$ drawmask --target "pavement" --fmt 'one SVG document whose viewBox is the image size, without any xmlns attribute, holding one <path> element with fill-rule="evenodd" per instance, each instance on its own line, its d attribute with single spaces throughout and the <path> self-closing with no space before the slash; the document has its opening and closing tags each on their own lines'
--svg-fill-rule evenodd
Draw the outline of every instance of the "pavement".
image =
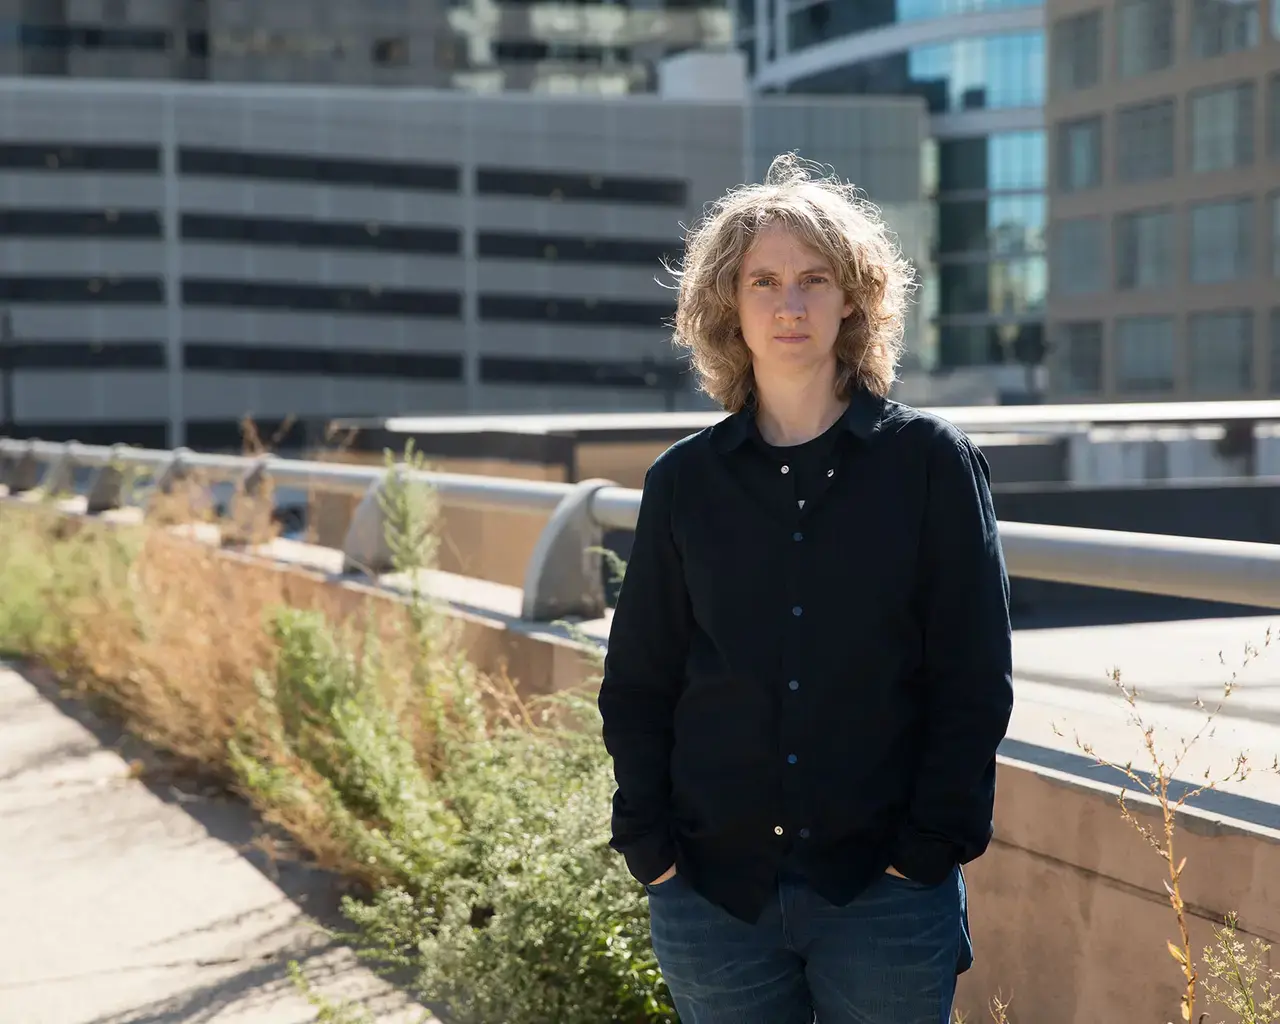
<svg viewBox="0 0 1280 1024">
<path fill-rule="evenodd" d="M 432 1017 L 362 965 L 349 950 L 330 940 L 320 921 L 339 926 L 336 880 L 300 865 L 273 861 L 254 847 L 255 817 L 243 803 L 160 778 L 134 777 L 128 743 L 79 703 L 63 699 L 52 682 L 0 662 L 0 1024 L 305 1024 L 318 1016 L 288 977 L 287 964 L 296 959 L 317 990 L 337 1002 L 360 1001 L 380 1024 L 407 1024 Z"/>
<path fill-rule="evenodd" d="M 381 1024 L 420 1021 L 426 1013 L 357 963 L 351 952 L 328 939 L 321 921 L 337 923 L 335 880 L 287 861 L 274 863 L 254 847 L 255 818 L 243 804 L 131 771 L 128 743 L 80 703 L 62 698 L 53 682 L 0 666 L 0 1024 L 304 1024 L 317 1016 L 287 978 L 287 962 L 296 958 L 318 988 L 333 1000 L 361 999 Z M 1193 703 L 1198 696 L 1212 709 L 1249 643 L 1261 650 L 1241 672 L 1211 735 L 1201 736 L 1178 776 L 1195 783 L 1206 769 L 1225 773 L 1237 753 L 1248 752 L 1256 768 L 1249 779 L 1201 798 L 1200 805 L 1230 816 L 1280 828 L 1280 775 L 1263 770 L 1280 752 L 1280 638 L 1266 647 L 1267 631 L 1280 625 L 1277 618 L 1243 618 L 1017 631 L 1015 635 L 1015 710 L 1003 752 L 1018 759 L 1115 782 L 1078 749 L 1077 737 L 1111 759 L 1143 762 L 1141 729 L 1126 723 L 1127 709 L 1107 675 L 1115 667 L 1140 690 L 1139 708 L 1170 761 L 1206 719 Z"/>
<path fill-rule="evenodd" d="M 1273 828 L 1280 828 L 1280 771 L 1270 770 L 1280 754 L 1280 615 L 1228 618 L 1014 631 L 1015 707 L 1003 751 L 1007 756 L 1114 783 L 1120 781 L 1116 774 L 1094 766 L 1077 743 L 1091 743 L 1099 754 L 1120 765 L 1132 758 L 1135 767 L 1151 769 L 1151 759 L 1144 749 L 1143 729 L 1130 722 L 1133 714 L 1108 676 L 1116 668 L 1124 684 L 1139 689 L 1136 710 L 1154 731 L 1156 750 L 1171 767 L 1188 741 L 1199 734 L 1174 776 L 1192 787 L 1230 773 L 1236 755 L 1246 754 L 1250 771 L 1243 781 L 1225 783 L 1191 802 L 1207 810 Z M 1223 700 L 1224 684 L 1235 675 L 1233 694 Z M 1209 712 L 1221 705 L 1212 723 L 1204 728 Z M 1246 654 L 1246 646 L 1257 649 L 1256 657 Z"/>
</svg>

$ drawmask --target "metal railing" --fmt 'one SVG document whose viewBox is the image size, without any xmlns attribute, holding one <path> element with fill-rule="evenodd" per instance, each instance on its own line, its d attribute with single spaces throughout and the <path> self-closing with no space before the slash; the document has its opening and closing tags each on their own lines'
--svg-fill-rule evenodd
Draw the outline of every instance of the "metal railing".
<svg viewBox="0 0 1280 1024">
<path fill-rule="evenodd" d="M 87 494 L 88 515 L 120 507 L 129 499 L 123 483 L 131 471 L 150 477 L 155 490 L 170 492 L 178 481 L 194 477 L 210 484 L 239 483 L 251 494 L 268 478 L 276 488 L 294 488 L 360 496 L 342 546 L 345 572 L 375 575 L 392 570 L 380 495 L 388 476 L 386 468 L 277 458 L 203 454 L 181 449 L 170 451 L 0 439 L 0 482 L 13 495 L 31 491 L 68 492 L 76 469 L 95 469 Z M 998 527 L 1010 576 L 1266 608 L 1280 608 L 1280 545 L 1110 531 L 1001 521 Z M 445 505 L 549 515 L 525 572 L 522 617 L 534 621 L 602 616 L 606 602 L 599 550 L 605 529 L 630 530 L 635 524 L 642 492 L 599 479 L 572 484 L 408 470 L 401 465 L 395 471 L 407 481 L 429 485 Z"/>
</svg>

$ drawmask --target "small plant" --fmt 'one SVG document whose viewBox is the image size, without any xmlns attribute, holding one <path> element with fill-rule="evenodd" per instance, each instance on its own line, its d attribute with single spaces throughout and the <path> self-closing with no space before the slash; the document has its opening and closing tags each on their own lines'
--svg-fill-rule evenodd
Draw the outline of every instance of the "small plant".
<svg viewBox="0 0 1280 1024">
<path fill-rule="evenodd" d="M 1280 1020 L 1280 972 L 1266 966 L 1270 946 L 1254 936 L 1248 946 L 1238 937 L 1238 917 L 1232 913 L 1227 915 L 1224 925 L 1215 929 L 1216 945 L 1205 948 L 1203 958 L 1207 974 L 1205 989 L 1210 1000 L 1219 1003 L 1238 1016 L 1244 1024 L 1277 1024 Z"/>
<path fill-rule="evenodd" d="M 1167 940 L 1167 948 L 1182 977 L 1181 1020 L 1191 1022 L 1196 1012 L 1200 974 L 1192 944 L 1181 885 L 1188 858 L 1178 856 L 1176 841 L 1177 813 L 1187 802 L 1227 782 L 1243 782 L 1252 771 L 1246 754 L 1236 754 L 1228 771 L 1215 774 L 1207 768 L 1199 785 L 1185 786 L 1175 780 L 1194 746 L 1206 734 L 1212 735 L 1214 721 L 1236 689 L 1239 674 L 1272 643 L 1272 630 L 1268 627 L 1261 647 L 1246 643 L 1241 664 L 1223 685 L 1222 697 L 1211 710 L 1198 696 L 1192 706 L 1206 713 L 1199 729 L 1172 757 L 1162 754 L 1155 739 L 1156 727 L 1144 720 L 1138 704 L 1139 689 L 1125 684 L 1117 667 L 1108 674 L 1129 709 L 1129 721 L 1142 733 L 1144 750 L 1151 763 L 1151 773 L 1139 771 L 1131 760 L 1122 765 L 1099 755 L 1091 743 L 1075 740 L 1080 749 L 1100 766 L 1120 771 L 1129 783 L 1157 801 L 1161 827 L 1154 829 L 1138 819 L 1127 802 L 1128 787 L 1122 787 L 1117 798 L 1122 815 L 1164 860 L 1168 875 L 1163 883 L 1178 927 L 1178 941 Z M 1236 917 L 1231 914 L 1224 928 L 1217 930 L 1218 946 L 1205 949 L 1204 962 L 1219 984 L 1205 989 L 1208 997 L 1234 1010 L 1267 1005 L 1256 1003 L 1251 989 L 1266 970 L 1256 955 L 1252 959 L 1235 937 Z M 1254 1011 L 1252 1016 L 1242 1013 L 1244 1024 L 1270 1024 L 1275 1016 L 1260 1016 Z"/>
</svg>

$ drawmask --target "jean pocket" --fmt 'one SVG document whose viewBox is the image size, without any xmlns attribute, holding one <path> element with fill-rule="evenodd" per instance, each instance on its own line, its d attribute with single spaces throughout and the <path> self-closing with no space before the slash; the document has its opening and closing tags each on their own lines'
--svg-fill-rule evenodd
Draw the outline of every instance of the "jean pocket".
<svg viewBox="0 0 1280 1024">
<path fill-rule="evenodd" d="M 645 884 L 644 887 L 647 893 L 651 895 L 664 893 L 674 887 L 681 877 L 680 873 L 678 872 L 667 880 L 657 884 Z"/>
</svg>

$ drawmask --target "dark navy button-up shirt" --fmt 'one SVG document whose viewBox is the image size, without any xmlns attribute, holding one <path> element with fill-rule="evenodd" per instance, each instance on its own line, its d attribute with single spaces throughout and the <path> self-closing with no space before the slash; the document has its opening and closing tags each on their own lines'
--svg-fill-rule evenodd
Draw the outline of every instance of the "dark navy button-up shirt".
<svg viewBox="0 0 1280 1024">
<path fill-rule="evenodd" d="M 992 833 L 996 749 L 1008 726 L 1012 697 L 1008 584 L 983 455 L 958 429 L 938 417 L 859 391 L 834 429 L 794 452 L 762 442 L 750 408 L 678 443 L 657 459 L 646 476 L 634 542 L 616 607 L 599 698 L 604 739 L 616 772 L 611 841 L 639 882 L 651 882 L 674 863 L 702 895 L 744 920 L 756 920 L 783 866 L 801 871 L 820 894 L 839 905 L 852 899 L 890 865 L 922 884 L 936 884 L 985 851 Z"/>
</svg>

